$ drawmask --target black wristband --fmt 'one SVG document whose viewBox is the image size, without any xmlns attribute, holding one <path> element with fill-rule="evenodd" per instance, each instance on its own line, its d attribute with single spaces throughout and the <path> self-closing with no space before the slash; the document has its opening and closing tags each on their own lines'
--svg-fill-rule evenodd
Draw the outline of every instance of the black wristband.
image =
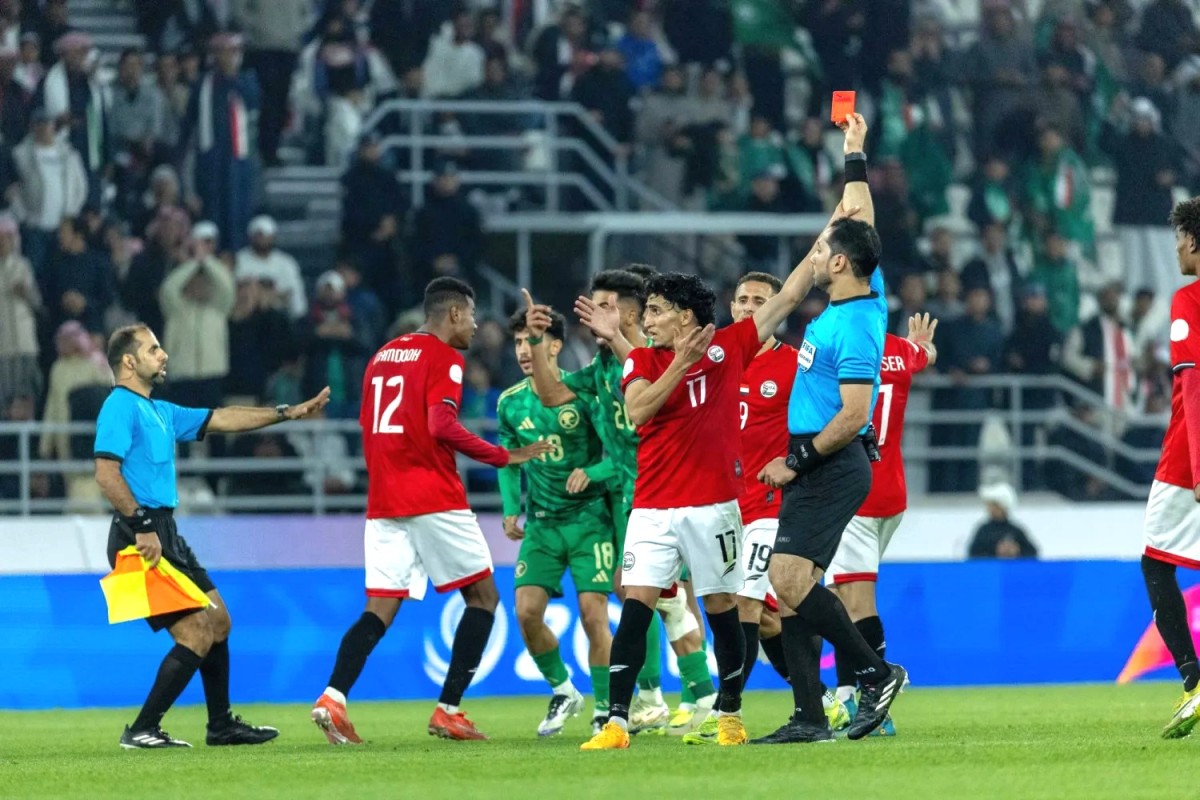
<svg viewBox="0 0 1200 800">
<path fill-rule="evenodd" d="M 851 153 L 845 155 L 844 178 L 844 182 L 848 183 L 857 182 L 867 182 L 867 170 L 865 154 L 859 153 Z"/>
<path fill-rule="evenodd" d="M 811 438 L 793 442 L 789 449 L 789 453 L 785 461 L 785 467 L 797 473 L 797 477 L 809 473 L 825 460 L 815 447 Z"/>
</svg>

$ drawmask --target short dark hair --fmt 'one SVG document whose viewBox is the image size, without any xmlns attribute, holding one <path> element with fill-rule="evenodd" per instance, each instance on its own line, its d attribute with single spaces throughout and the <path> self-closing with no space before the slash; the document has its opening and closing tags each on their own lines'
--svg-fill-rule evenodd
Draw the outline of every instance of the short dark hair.
<svg viewBox="0 0 1200 800">
<path fill-rule="evenodd" d="M 137 333 L 143 331 L 150 331 L 149 325 L 140 322 L 121 327 L 114 331 L 108 340 L 106 357 L 110 368 L 115 374 L 125 355 L 136 355 L 139 345 L 137 339 Z"/>
<path fill-rule="evenodd" d="M 141 48 L 137 47 L 127 47 L 121 51 L 118 61 L 118 65 L 123 65 L 127 59 L 135 56 L 141 58 L 145 57 Z"/>
<path fill-rule="evenodd" d="M 615 292 L 619 299 L 627 299 L 636 301 L 643 309 L 645 302 L 645 281 L 630 270 L 613 269 L 600 272 L 593 279 L 590 292 L 603 291 Z"/>
<path fill-rule="evenodd" d="M 475 299 L 475 294 L 472 288 L 466 283 L 458 279 L 450 277 L 439 277 L 431 281 L 426 287 L 424 296 L 423 309 L 427 318 L 439 317 L 445 314 L 454 306 L 466 306 L 468 299 Z"/>
<path fill-rule="evenodd" d="M 546 332 L 550 336 L 560 341 L 565 340 L 566 321 L 564 315 L 551 309 L 550 313 L 551 323 Z M 527 329 L 525 309 L 518 309 L 508 319 L 508 332 L 514 335 Z"/>
<path fill-rule="evenodd" d="M 658 295 L 682 310 L 691 310 L 700 326 L 704 326 L 714 322 L 715 316 L 716 294 L 698 276 L 680 273 L 662 273 L 651 278 L 647 283 L 646 292 L 647 296 Z"/>
<path fill-rule="evenodd" d="M 760 282 L 769 285 L 772 289 L 774 294 L 778 294 L 782 290 L 783 282 L 777 277 L 768 273 L 757 271 L 753 271 L 746 274 L 739 279 L 735 288 L 739 287 L 746 282 Z"/>
<path fill-rule="evenodd" d="M 875 228 L 866 222 L 847 217 L 838 219 L 831 224 L 828 240 L 832 253 L 844 255 L 850 262 L 855 276 L 861 279 L 869 278 L 878 265 L 882 250 L 880 238 Z"/>
<path fill-rule="evenodd" d="M 625 265 L 624 270 L 637 276 L 644 281 L 648 281 L 653 276 L 660 274 L 660 272 L 656 267 L 644 263 L 632 262 Z"/>
<path fill-rule="evenodd" d="M 1193 236 L 1196 242 L 1200 245 L 1200 197 L 1195 197 L 1176 204 L 1169 216 L 1169 224 L 1184 234 Z"/>
</svg>

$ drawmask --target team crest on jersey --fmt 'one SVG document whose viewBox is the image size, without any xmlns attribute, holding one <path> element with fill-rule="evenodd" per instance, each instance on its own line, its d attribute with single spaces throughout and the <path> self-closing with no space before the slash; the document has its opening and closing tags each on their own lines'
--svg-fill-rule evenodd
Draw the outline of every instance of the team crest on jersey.
<svg viewBox="0 0 1200 800">
<path fill-rule="evenodd" d="M 710 360 L 715 363 L 721 363 L 725 357 L 725 353 L 722 347 L 718 345 L 713 345 L 708 349 L 707 354 Z"/>
<path fill-rule="evenodd" d="M 814 361 L 817 349 L 809 340 L 805 339 L 798 351 L 798 364 L 801 371 L 808 371 L 811 367 Z"/>
<path fill-rule="evenodd" d="M 763 398 L 773 398 L 777 393 L 778 389 L 777 384 L 773 381 L 769 380 L 762 383 L 760 387 L 760 392 Z"/>
<path fill-rule="evenodd" d="M 573 430 L 580 424 L 580 414 L 574 406 L 566 406 L 559 411 L 558 418 L 558 424 L 564 430 Z"/>
</svg>

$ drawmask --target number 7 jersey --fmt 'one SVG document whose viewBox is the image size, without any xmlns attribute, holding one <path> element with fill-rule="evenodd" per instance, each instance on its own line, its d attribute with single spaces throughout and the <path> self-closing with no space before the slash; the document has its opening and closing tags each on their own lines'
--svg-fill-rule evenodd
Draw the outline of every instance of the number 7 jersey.
<svg viewBox="0 0 1200 800">
<path fill-rule="evenodd" d="M 396 338 L 374 354 L 365 371 L 360 414 L 364 454 L 368 475 L 367 519 L 408 517 L 438 512 L 468 509 L 466 493 L 456 467 L 455 449 L 433 437 L 429 429 L 429 408 L 445 402 L 456 410 L 461 406 L 464 359 L 459 352 L 430 333 L 418 332 Z"/>
<path fill-rule="evenodd" d="M 882 518 L 894 516 L 907 510 L 907 490 L 901 446 L 903 437 L 905 412 L 913 376 L 928 366 L 928 355 L 923 348 L 906 339 L 886 334 L 880 374 L 880 387 L 872 417 L 878 440 L 881 460 L 872 464 L 872 486 L 868 497 L 856 514 L 861 517 Z"/>
</svg>

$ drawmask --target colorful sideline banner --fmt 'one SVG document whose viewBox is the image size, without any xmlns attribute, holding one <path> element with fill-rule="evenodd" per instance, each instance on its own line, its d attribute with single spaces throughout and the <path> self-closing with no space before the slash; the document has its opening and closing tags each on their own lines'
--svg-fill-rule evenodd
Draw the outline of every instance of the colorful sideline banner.
<svg viewBox="0 0 1200 800">
<path fill-rule="evenodd" d="M 916 687 L 979 684 L 1098 682 L 1172 676 L 1173 672 L 1157 644 L 1137 562 L 1059 562 L 976 562 L 885 565 L 879 585 L 879 604 L 886 626 L 889 658 L 907 665 Z M 4 576 L 0 578 L 0 662 L 6 666 L 0 686 L 0 709 L 134 706 L 140 703 L 170 642 L 166 634 L 153 635 L 141 621 L 109 626 L 97 575 Z M 310 702 L 323 690 L 344 630 L 360 616 L 365 601 L 362 571 L 357 569 L 214 571 L 212 574 L 232 614 L 232 691 L 235 702 Z M 456 622 L 464 609 L 459 594 L 433 595 L 423 602 L 405 602 L 394 625 L 376 649 L 352 695 L 355 700 L 420 699 L 433 701 L 446 671 Z M 546 694 L 547 687 L 523 647 L 514 613 L 512 567 L 499 567 L 496 576 L 503 604 L 469 696 Z M 586 643 L 573 597 L 552 603 L 546 621 L 560 638 L 564 656 L 580 689 L 589 692 Z M 758 665 L 750 688 L 785 688 L 768 664 Z M 203 702 L 200 682 L 196 679 L 182 698 L 185 703 Z M 678 689 L 674 663 L 663 668 L 666 688 Z M 1194 630 L 1197 626 L 1200 591 L 1191 591 Z M 1186 589 L 1200 582 L 1193 572 L 1179 572 Z M 614 601 L 609 607 L 614 624 L 620 612 Z M 541 711 L 531 705 L 531 726 Z"/>
</svg>

